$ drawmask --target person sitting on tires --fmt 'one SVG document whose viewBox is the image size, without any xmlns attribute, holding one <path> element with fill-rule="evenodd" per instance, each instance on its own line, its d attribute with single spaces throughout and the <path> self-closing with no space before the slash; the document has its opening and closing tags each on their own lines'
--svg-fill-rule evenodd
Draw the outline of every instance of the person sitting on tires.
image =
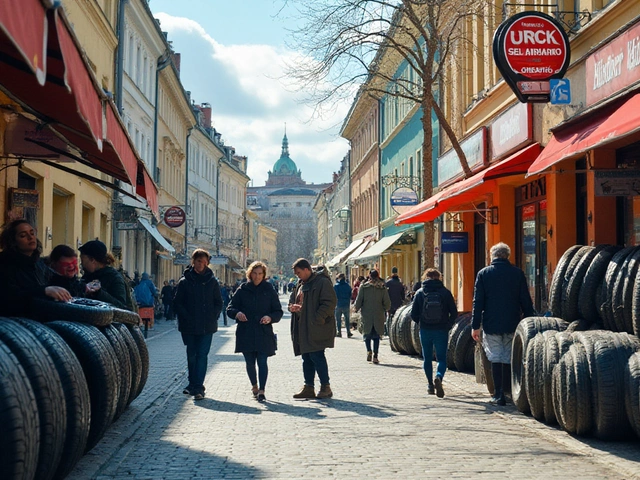
<svg viewBox="0 0 640 480">
<path fill-rule="evenodd" d="M 132 305 L 127 305 L 127 298 L 125 281 L 123 276 L 112 266 L 115 262 L 115 258 L 108 252 L 105 244 L 98 240 L 93 240 L 85 243 L 79 248 L 81 264 L 84 272 L 82 279 L 87 283 L 87 288 L 86 297 L 111 304 L 119 308 L 130 310 L 134 309 Z"/>
<path fill-rule="evenodd" d="M 87 284 L 78 277 L 79 268 L 78 267 L 78 259 L 75 250 L 67 245 L 62 244 L 55 247 L 51 252 L 49 258 L 51 273 L 49 281 L 49 285 L 62 287 L 69 291 L 73 297 L 85 297 Z"/>
<path fill-rule="evenodd" d="M 502 384 L 510 379 L 503 379 L 507 367 L 511 362 L 511 351 L 514 333 L 521 319 L 535 314 L 524 272 L 509 261 L 511 251 L 509 246 L 501 242 L 490 248 L 491 264 L 478 272 L 474 290 L 472 317 L 472 337 L 476 342 L 480 342 L 480 331 L 481 325 L 483 330 L 482 346 L 491 364 L 494 387 L 494 395 L 491 402 L 500 406 L 507 405 Z"/>
<path fill-rule="evenodd" d="M 42 245 L 37 238 L 35 229 L 26 219 L 19 219 L 6 224 L 0 236 L 0 272 L 0 316 L 28 316 L 30 299 L 36 297 L 44 298 L 48 297 L 54 300 L 63 301 L 71 300 L 71 295 L 66 289 L 56 286 L 47 286 L 48 270 L 41 257 Z"/>
</svg>

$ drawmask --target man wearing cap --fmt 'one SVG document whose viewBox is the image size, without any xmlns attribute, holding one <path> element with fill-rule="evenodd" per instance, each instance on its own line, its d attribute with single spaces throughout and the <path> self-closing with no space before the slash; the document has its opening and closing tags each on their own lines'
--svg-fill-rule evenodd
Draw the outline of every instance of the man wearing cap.
<svg viewBox="0 0 640 480">
<path fill-rule="evenodd" d="M 385 326 L 385 330 L 384 334 L 388 335 L 390 328 L 391 321 L 395 313 L 403 304 L 405 296 L 405 288 L 398 275 L 398 268 L 394 266 L 392 269 L 392 274 L 385 284 L 389 292 L 389 296 L 391 301 L 391 306 L 389 310 L 387 320 Z"/>
<path fill-rule="evenodd" d="M 127 304 L 126 286 L 124 278 L 113 266 L 115 259 L 111 254 L 107 252 L 107 248 L 105 244 L 98 240 L 93 240 L 85 243 L 79 248 L 81 264 L 84 272 L 83 279 L 87 284 L 86 297 L 112 304 L 117 307 L 123 309 L 132 310 L 133 306 Z"/>
</svg>

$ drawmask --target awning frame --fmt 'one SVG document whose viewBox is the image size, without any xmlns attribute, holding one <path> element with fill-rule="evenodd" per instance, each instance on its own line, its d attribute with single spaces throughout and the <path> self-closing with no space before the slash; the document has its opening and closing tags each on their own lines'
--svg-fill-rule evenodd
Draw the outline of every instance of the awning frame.
<svg viewBox="0 0 640 480">
<path fill-rule="evenodd" d="M 159 231 L 149 220 L 143 217 L 138 217 L 138 221 L 161 246 L 167 251 L 172 254 L 175 254 L 176 250 L 168 241 Z"/>
</svg>

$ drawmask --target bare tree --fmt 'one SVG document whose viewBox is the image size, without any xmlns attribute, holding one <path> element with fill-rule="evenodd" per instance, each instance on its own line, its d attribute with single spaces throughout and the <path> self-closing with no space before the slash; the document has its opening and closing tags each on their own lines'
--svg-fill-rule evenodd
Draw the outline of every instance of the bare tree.
<svg viewBox="0 0 640 480">
<path fill-rule="evenodd" d="M 384 96 L 397 97 L 421 106 L 423 135 L 422 158 L 422 197 L 424 201 L 433 195 L 432 160 L 432 130 L 431 115 L 432 109 L 458 156 L 465 177 L 472 175 L 467 160 L 454 131 L 436 99 L 447 65 L 455 48 L 472 48 L 465 33 L 464 23 L 474 17 L 481 17 L 487 5 L 487 0 L 285 0 L 289 7 L 296 7 L 299 16 L 296 20 L 299 27 L 292 30 L 290 45 L 305 55 L 289 66 L 287 73 L 300 89 L 307 93 L 307 101 L 315 106 L 320 116 L 326 108 L 335 108 L 337 103 L 351 100 L 359 86 L 358 95 L 371 95 L 378 99 Z M 423 265 L 431 265 L 434 248 L 434 233 L 432 221 L 425 224 L 425 238 L 423 246 Z M 407 63 L 414 74 L 403 76 L 396 75 L 402 62 Z"/>
</svg>

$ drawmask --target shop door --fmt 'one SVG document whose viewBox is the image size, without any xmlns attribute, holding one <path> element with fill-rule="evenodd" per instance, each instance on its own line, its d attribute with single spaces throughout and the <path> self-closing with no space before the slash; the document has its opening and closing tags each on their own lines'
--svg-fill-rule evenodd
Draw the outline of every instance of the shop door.
<svg viewBox="0 0 640 480">
<path fill-rule="evenodd" d="M 474 278 L 476 278 L 479 271 L 486 266 L 487 261 L 486 244 L 486 222 L 484 217 L 477 213 L 474 216 L 474 236 L 473 240 L 474 244 Z M 486 208 L 484 203 L 477 208 Z"/>
<path fill-rule="evenodd" d="M 527 285 L 536 310 L 541 313 L 547 312 L 548 308 L 547 248 L 547 236 L 546 199 L 541 201 L 523 205 L 517 207 L 518 225 L 518 246 L 519 266 L 524 272 L 527 281 Z"/>
</svg>

